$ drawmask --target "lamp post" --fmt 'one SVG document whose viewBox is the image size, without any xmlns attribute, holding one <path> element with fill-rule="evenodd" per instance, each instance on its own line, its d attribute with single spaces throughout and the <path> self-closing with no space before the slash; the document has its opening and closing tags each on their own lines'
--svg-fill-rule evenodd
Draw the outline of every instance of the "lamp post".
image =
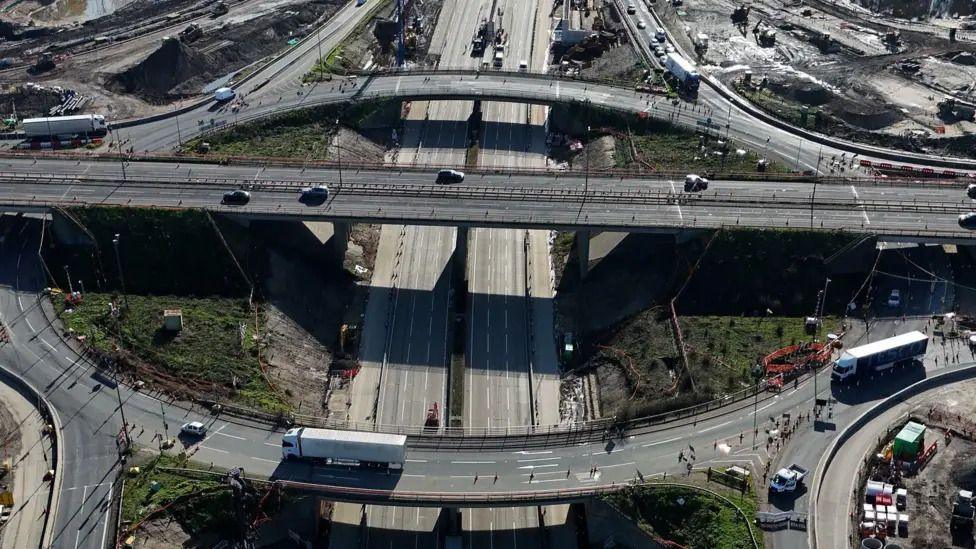
<svg viewBox="0 0 976 549">
<path fill-rule="evenodd" d="M 815 340 L 819 340 L 821 327 L 823 322 L 823 313 L 829 284 L 832 280 L 830 278 L 826 278 L 824 288 L 819 293 L 819 304 L 817 318 L 817 324 L 815 334 Z M 813 396 L 814 400 L 814 411 L 816 415 L 817 406 L 816 402 L 818 393 L 817 384 L 818 371 L 816 366 L 814 366 L 813 379 L 814 377 L 814 392 Z"/>
<path fill-rule="evenodd" d="M 120 236 L 117 232 L 112 241 L 116 260 L 118 273 L 123 296 L 123 300 L 125 308 L 128 309 L 127 295 L 125 289 L 124 278 L 120 258 L 119 246 Z"/>
<path fill-rule="evenodd" d="M 340 190 L 342 187 L 342 175 L 341 152 L 342 147 L 339 142 L 340 131 L 339 120 L 337 117 L 336 122 L 337 133 L 336 140 L 337 156 L 339 175 L 339 182 Z"/>
</svg>

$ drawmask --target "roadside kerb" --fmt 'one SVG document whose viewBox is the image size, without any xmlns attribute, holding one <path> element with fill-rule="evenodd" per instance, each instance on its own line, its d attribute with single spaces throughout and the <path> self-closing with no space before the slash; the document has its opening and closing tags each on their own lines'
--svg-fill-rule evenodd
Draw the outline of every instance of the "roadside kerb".
<svg viewBox="0 0 976 549">
<path fill-rule="evenodd" d="M 5 366 L 0 365 L 0 381 L 7 384 L 35 405 L 41 417 L 50 422 L 53 428 L 50 434 L 52 447 L 52 453 L 50 467 L 55 473 L 51 483 L 47 506 L 39 549 L 51 548 L 63 479 L 63 471 L 59 470 L 63 463 L 63 446 L 59 439 L 62 428 L 61 420 L 56 410 L 42 393 L 38 391 L 25 380 Z"/>
<path fill-rule="evenodd" d="M 834 439 L 827 451 L 821 458 L 814 473 L 814 477 L 810 485 L 812 489 L 810 494 L 809 513 L 809 544 L 812 549 L 817 549 L 819 545 L 817 531 L 817 501 L 825 477 L 824 473 L 831 463 L 839 450 L 840 446 L 871 421 L 893 407 L 904 402 L 908 399 L 927 391 L 954 382 L 965 380 L 976 376 L 976 362 L 952 370 L 940 373 L 917 382 L 897 392 L 864 412 L 841 431 Z"/>
</svg>

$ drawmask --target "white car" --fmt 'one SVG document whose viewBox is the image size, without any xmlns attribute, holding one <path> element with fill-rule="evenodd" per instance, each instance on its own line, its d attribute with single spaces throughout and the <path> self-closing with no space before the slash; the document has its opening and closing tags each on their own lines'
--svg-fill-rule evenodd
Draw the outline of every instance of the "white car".
<svg viewBox="0 0 976 549">
<path fill-rule="evenodd" d="M 207 430 L 206 426 L 200 422 L 192 422 L 186 423 L 181 426 L 181 433 L 192 436 L 204 436 Z"/>
<path fill-rule="evenodd" d="M 896 289 L 892 289 L 887 301 L 887 305 L 890 307 L 899 307 L 901 304 L 901 299 L 900 290 Z"/>
<path fill-rule="evenodd" d="M 640 29 L 644 29 L 646 28 L 646 24 L 644 20 L 638 20 L 637 25 L 638 28 Z"/>
</svg>

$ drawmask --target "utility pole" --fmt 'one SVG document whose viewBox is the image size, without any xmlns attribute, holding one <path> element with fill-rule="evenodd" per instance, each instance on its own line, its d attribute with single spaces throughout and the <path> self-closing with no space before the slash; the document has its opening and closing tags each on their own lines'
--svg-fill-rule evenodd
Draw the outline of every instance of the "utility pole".
<svg viewBox="0 0 976 549">
<path fill-rule="evenodd" d="M 827 293 L 828 286 L 831 281 L 831 278 L 826 278 L 824 288 L 819 293 L 819 299 L 817 319 L 817 324 L 815 334 L 815 340 L 819 341 L 820 333 L 823 322 L 823 314 Z M 813 374 L 814 382 L 814 411 L 816 415 L 817 406 L 816 402 L 818 393 L 817 384 L 818 371 L 815 365 Z"/>
<path fill-rule="evenodd" d="M 799 162 L 800 156 L 803 140 L 803 138 L 800 138 L 800 140 L 798 144 L 797 152 L 795 164 L 795 171 L 799 172 Z"/>
<path fill-rule="evenodd" d="M 63 267 L 66 274 L 66 276 L 69 288 L 69 295 L 74 293 L 73 292 L 73 288 L 72 284 L 68 265 L 64 265 Z"/>
<path fill-rule="evenodd" d="M 129 434 L 127 420 L 124 413 L 124 405 L 121 396 L 120 386 L 121 378 L 120 372 L 117 367 L 115 378 L 115 386 L 118 402 L 120 415 L 123 422 L 123 431 L 126 450 L 131 447 L 131 440 Z M 124 336 L 122 331 L 120 322 L 121 310 L 116 306 L 113 312 L 116 322 L 116 327 L 118 335 L 118 341 L 120 356 L 124 351 Z"/>
<path fill-rule="evenodd" d="M 119 153 L 119 157 L 123 178 L 123 182 L 126 182 L 125 160 L 123 154 L 121 144 L 121 140 L 117 137 L 116 142 Z M 121 135 L 118 136 L 121 137 Z"/>
<path fill-rule="evenodd" d="M 114 249 L 120 283 L 123 295 L 123 298 L 125 309 L 128 310 L 127 294 L 125 289 L 124 278 L 120 258 L 119 246 L 120 236 L 117 232 L 112 241 Z"/>
<path fill-rule="evenodd" d="M 815 175 L 812 194 L 811 193 L 810 208 L 810 228 L 812 229 L 814 225 L 814 209 L 815 197 L 817 185 L 819 179 L 819 169 L 818 174 Z"/>
<path fill-rule="evenodd" d="M 338 162 L 339 178 L 339 182 L 340 190 L 342 187 L 342 175 L 341 152 L 342 148 L 339 139 L 340 131 L 339 120 L 337 117 L 336 122 L 337 134 L 336 138 L 337 158 Z"/>
<path fill-rule="evenodd" d="M 179 116 L 176 116 L 175 118 L 178 137 L 178 148 L 182 149 L 182 141 L 180 125 L 179 120 Z"/>
</svg>

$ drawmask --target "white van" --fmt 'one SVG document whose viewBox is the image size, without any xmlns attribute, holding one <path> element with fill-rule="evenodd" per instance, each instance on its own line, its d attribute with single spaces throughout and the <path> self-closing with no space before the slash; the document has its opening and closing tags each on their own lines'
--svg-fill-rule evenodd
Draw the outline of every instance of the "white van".
<svg viewBox="0 0 976 549">
<path fill-rule="evenodd" d="M 525 60 L 521 60 L 519 63 L 519 69 L 518 67 L 519 72 L 527 72 L 528 70 L 528 62 Z"/>
</svg>

